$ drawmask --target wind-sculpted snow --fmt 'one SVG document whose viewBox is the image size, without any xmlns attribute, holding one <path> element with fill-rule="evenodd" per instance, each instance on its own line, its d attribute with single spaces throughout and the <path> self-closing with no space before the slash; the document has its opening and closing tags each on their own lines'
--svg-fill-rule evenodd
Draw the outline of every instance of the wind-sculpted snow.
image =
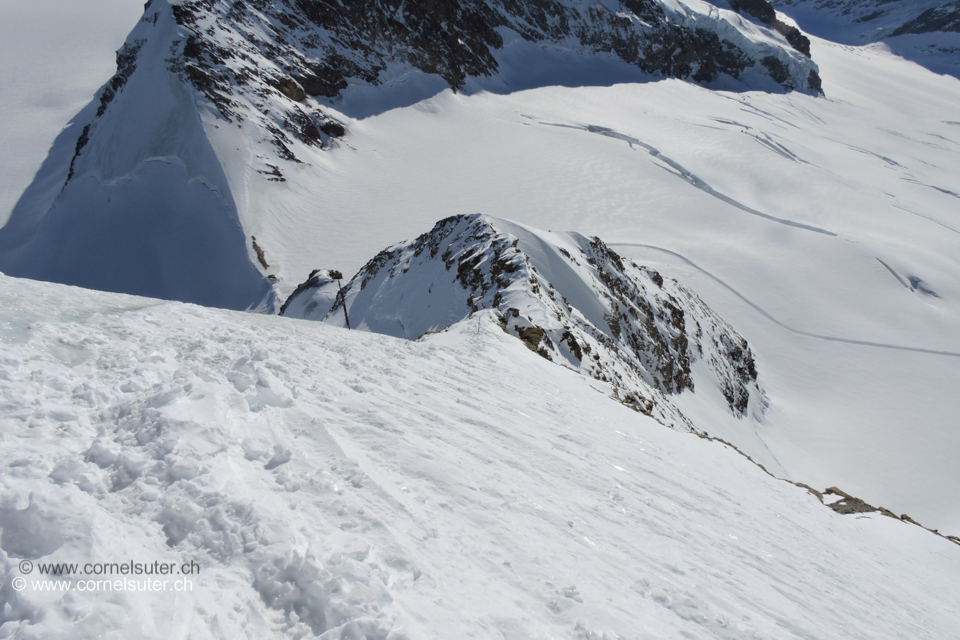
<svg viewBox="0 0 960 640">
<path fill-rule="evenodd" d="M 761 411 L 764 402 L 752 354 L 746 342 L 692 292 L 655 271 L 623 259 L 598 239 L 575 233 L 548 233 L 480 214 L 447 218 L 419 238 L 390 247 L 374 258 L 340 291 L 339 284 L 317 271 L 291 295 L 281 311 L 285 316 L 312 319 L 345 326 L 349 317 L 351 327 L 413 340 L 456 323 L 470 323 L 476 311 L 494 309 L 504 330 L 543 357 L 612 385 L 620 401 L 677 429 L 698 429 L 666 397 L 695 389 L 693 363 L 703 359 L 710 376 L 695 382 L 718 387 L 734 415 L 744 416 L 751 402 Z"/>
<path fill-rule="evenodd" d="M 960 625 L 955 597 L 960 579 L 960 548 L 922 529 L 875 513 L 840 515 L 803 489 L 775 479 L 723 444 L 672 431 L 604 397 L 610 387 L 547 362 L 501 331 L 492 310 L 418 342 L 267 315 L 234 313 L 0 276 L 0 563 L 6 575 L 0 590 L 0 635 L 16 638 L 185 640 L 191 638 L 374 640 L 545 638 L 949 638 Z M 197 563 L 190 591 L 108 591 L 105 576 L 39 574 L 40 563 L 120 563 L 131 562 Z M 41 590 L 38 584 L 98 579 L 102 588 Z"/>
</svg>

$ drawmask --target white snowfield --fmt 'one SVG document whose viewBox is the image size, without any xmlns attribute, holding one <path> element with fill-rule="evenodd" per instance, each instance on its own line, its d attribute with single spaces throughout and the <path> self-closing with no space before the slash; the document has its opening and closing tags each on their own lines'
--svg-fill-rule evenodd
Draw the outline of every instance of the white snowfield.
<svg viewBox="0 0 960 640">
<path fill-rule="evenodd" d="M 956 389 L 960 381 L 960 121 L 960 84 L 874 48 L 855 48 L 814 40 L 814 57 L 820 65 L 827 97 L 713 92 L 678 81 L 574 89 L 555 87 L 504 95 L 444 93 L 411 107 L 347 122 L 348 135 L 340 148 L 321 154 L 314 165 L 289 168 L 286 183 L 263 188 L 228 166 L 227 175 L 247 195 L 251 211 L 277 211 L 271 222 L 264 215 L 254 231 L 285 296 L 315 268 L 339 268 L 348 276 L 384 247 L 427 231 L 437 220 L 455 213 L 484 212 L 541 228 L 597 235 L 621 254 L 677 280 L 697 294 L 750 343 L 770 405 L 762 420 L 728 423 L 723 415 L 683 409 L 698 427 L 745 447 L 758 437 L 788 477 L 820 488 L 833 486 L 955 535 L 960 532 L 960 435 L 956 415 Z"/>
<path fill-rule="evenodd" d="M 415 342 L 293 319 L 250 315 L 0 276 L 0 544 L 5 570 L 0 638 L 308 638 L 338 639 L 561 638 L 595 639 L 672 638 L 952 638 L 959 627 L 960 547 L 915 526 L 876 514 L 841 517 L 803 489 L 773 478 L 727 446 L 670 430 L 606 397 L 610 389 L 542 359 L 502 331 L 489 311 Z M 189 577 L 172 576 L 166 591 L 40 590 L 39 563 L 120 563 L 131 562 L 199 565 Z M 94 589 L 104 578 L 76 574 L 70 583 Z M 33 560 L 34 572 L 22 576 L 22 559 Z M 175 591 L 173 578 L 190 582 L 190 590 Z"/>
<path fill-rule="evenodd" d="M 960 627 L 960 547 L 921 528 L 875 513 L 841 517 L 803 489 L 772 477 L 723 444 L 672 431 L 610 399 L 612 388 L 539 358 L 482 310 L 444 332 L 413 341 L 308 322 L 91 291 L 0 276 L 0 546 L 6 571 L 0 591 L 0 637 L 33 638 L 545 638 L 956 638 Z M 163 34 L 143 48 L 144 63 L 116 97 L 95 141 L 72 163 L 80 131 L 100 106 L 99 96 L 61 133 L 42 168 L 47 143 L 109 72 L 122 12 L 106 22 L 70 20 L 82 48 L 58 37 L 34 38 L 43 56 L 24 46 L 46 2 L 0 4 L 5 73 L 15 53 L 18 71 L 1 77 L 0 208 L 12 208 L 34 172 L 8 249 L 40 229 L 27 255 L 42 278 L 55 257 L 72 277 L 220 306 L 269 310 L 317 268 L 342 270 L 347 278 L 385 247 L 419 236 L 444 217 L 480 212 L 560 235 L 598 236 L 619 253 L 691 289 L 750 345 L 765 400 L 763 409 L 735 417 L 712 385 L 670 398 L 696 428 L 730 441 L 780 476 L 821 489 L 833 486 L 949 534 L 960 535 L 960 402 L 960 83 L 894 56 L 882 45 L 853 47 L 810 38 L 826 96 L 760 93 L 726 78 L 710 89 L 679 81 L 652 81 L 622 67 L 601 67 L 568 51 L 531 77 L 521 42 L 497 83 L 444 92 L 430 77 L 390 68 L 382 88 L 353 84 L 337 100 L 303 101 L 343 122 L 347 135 L 323 149 L 290 141 L 299 163 L 282 159 L 262 129 L 226 123 L 198 93 L 174 81 L 162 63 L 165 45 L 186 35 L 168 19 L 138 25 Z M 198 562 L 189 592 L 40 591 L 52 578 L 20 574 L 22 562 Z M 55 248 L 63 233 L 83 239 L 68 256 Z M 275 115 L 291 101 L 271 93 L 263 102 Z M 80 66 L 55 68 L 57 57 L 75 57 Z M 70 168 L 78 175 L 58 202 Z"/>
<path fill-rule="evenodd" d="M 841 46 L 814 39 L 813 56 L 821 71 L 827 97 L 713 91 L 676 81 L 510 91 L 517 78 L 506 74 L 500 93 L 441 93 L 429 99 L 417 76 L 399 75 L 376 94 L 357 84 L 333 104 L 349 131 L 338 147 L 321 151 L 291 142 L 303 165 L 278 160 L 270 143 L 226 124 L 197 96 L 156 78 L 166 72 L 149 62 L 116 99 L 137 112 L 113 119 L 109 144 L 94 143 L 75 169 L 91 172 L 79 188 L 98 201 L 95 220 L 69 214 L 59 232 L 110 244 L 128 257 L 122 269 L 96 269 L 105 256 L 80 244 L 68 272 L 159 294 L 169 283 L 182 298 L 209 294 L 208 303 L 243 306 L 260 302 L 269 287 L 263 275 L 279 278 L 274 288 L 282 299 L 315 268 L 337 268 L 349 275 L 384 247 L 416 236 L 451 214 L 484 212 L 533 226 L 600 236 L 619 252 L 691 288 L 750 343 L 770 405 L 762 421 L 738 421 L 697 407 L 681 407 L 699 428 L 728 439 L 792 478 L 821 488 L 833 485 L 949 533 L 960 534 L 960 438 L 954 406 L 960 371 L 959 271 L 960 82 L 924 71 L 877 48 Z M 22 205 L 54 197 L 81 127 L 99 103 L 96 99 L 57 144 Z M 200 119 L 171 119 L 156 138 L 142 135 L 145 115 L 197 110 Z M 35 107 L 5 105 L 4 136 L 39 114 Z M 143 188 L 157 201 L 161 194 L 176 204 L 172 221 L 143 208 Z M 40 84 L 63 85 L 72 75 L 59 76 L 29 55 Z M 589 77 L 596 68 L 565 59 L 561 69 Z M 390 109 L 389 96 L 406 91 L 413 107 Z M 31 163 L 15 144 L 2 162 Z M 270 267 L 261 269 L 249 237 L 255 235 Z M 287 182 L 274 182 L 268 164 L 278 167 Z M 42 270 L 49 264 L 38 250 L 31 254 Z M 602 81 L 626 78 L 621 68 Z"/>
</svg>

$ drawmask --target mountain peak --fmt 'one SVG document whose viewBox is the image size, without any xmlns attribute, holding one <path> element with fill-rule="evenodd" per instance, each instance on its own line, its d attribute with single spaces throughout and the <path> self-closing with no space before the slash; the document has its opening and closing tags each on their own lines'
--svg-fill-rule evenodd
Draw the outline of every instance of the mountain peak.
<svg viewBox="0 0 960 640">
<path fill-rule="evenodd" d="M 610 385 L 623 402 L 675 428 L 692 429 L 692 425 L 667 397 L 694 389 L 698 382 L 718 386 L 734 416 L 745 416 L 752 396 L 761 397 L 754 360 L 747 343 L 692 292 L 658 272 L 622 258 L 598 239 L 571 232 L 546 232 L 485 214 L 457 215 L 440 221 L 429 233 L 385 249 L 362 268 L 340 292 L 339 285 L 314 273 L 284 304 L 284 315 L 346 326 L 345 304 L 351 327 L 413 340 L 474 317 L 477 312 L 492 309 L 503 331 L 520 339 L 530 350 L 547 359 Z"/>
</svg>

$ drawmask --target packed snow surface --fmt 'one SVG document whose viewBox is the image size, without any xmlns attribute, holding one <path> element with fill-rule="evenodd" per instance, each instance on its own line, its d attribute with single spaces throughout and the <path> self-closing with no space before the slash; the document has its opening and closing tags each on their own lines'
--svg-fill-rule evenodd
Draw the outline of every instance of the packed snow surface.
<svg viewBox="0 0 960 640">
<path fill-rule="evenodd" d="M 876 514 L 841 517 L 803 489 L 772 477 L 721 443 L 670 430 L 608 398 L 609 388 L 544 360 L 503 332 L 490 311 L 415 342 L 292 319 L 250 315 L 0 276 L 0 529 L 0 556 L 6 567 L 0 636 L 22 638 L 506 638 L 949 638 L 959 629 L 960 547 L 913 525 Z M 38 571 L 22 576 L 23 563 L 197 563 L 189 591 L 41 591 Z M 87 584 L 91 576 L 59 578 Z"/>
</svg>

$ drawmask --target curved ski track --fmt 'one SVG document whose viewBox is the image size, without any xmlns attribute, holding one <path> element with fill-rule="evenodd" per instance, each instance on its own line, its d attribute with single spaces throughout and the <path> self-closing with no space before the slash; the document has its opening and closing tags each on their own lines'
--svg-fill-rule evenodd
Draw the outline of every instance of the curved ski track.
<svg viewBox="0 0 960 640">
<path fill-rule="evenodd" d="M 865 346 L 960 358 L 960 353 L 948 351 L 905 346 L 844 338 L 813 333 L 793 328 L 779 320 L 724 281 L 718 277 L 677 252 L 657 246 L 639 243 L 619 242 L 617 243 L 606 243 L 610 246 L 632 246 L 650 249 L 669 254 L 678 258 L 690 266 L 698 270 L 724 287 L 735 295 L 752 308 L 772 322 L 784 329 L 794 334 L 816 339 L 862 346 Z"/>
<path fill-rule="evenodd" d="M 661 162 L 655 164 L 685 181 L 696 188 L 721 201 L 745 212 L 780 224 L 835 237 L 837 233 L 818 227 L 776 217 L 754 209 L 716 190 L 710 185 L 677 162 L 662 154 L 659 149 L 645 143 L 636 138 L 618 132 L 606 127 L 591 125 L 583 126 L 539 121 L 539 124 L 550 126 L 580 130 L 624 141 L 632 147 L 636 145 L 644 149 L 653 157 Z M 777 153 L 784 154 L 780 150 L 774 149 Z M 766 145 L 762 140 L 757 140 Z"/>
</svg>

